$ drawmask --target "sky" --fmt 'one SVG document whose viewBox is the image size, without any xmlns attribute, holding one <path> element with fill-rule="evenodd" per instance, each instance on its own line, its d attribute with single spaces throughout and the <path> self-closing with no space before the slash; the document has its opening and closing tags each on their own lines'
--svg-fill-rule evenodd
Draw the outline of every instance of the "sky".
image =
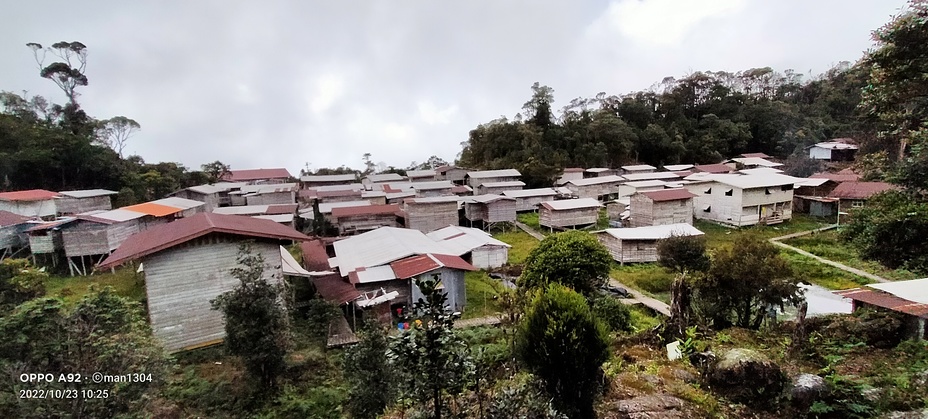
<svg viewBox="0 0 928 419">
<path fill-rule="evenodd" d="M 160 0 L 156 2 L 106 1 L 82 2 L 79 8 L 71 1 L 36 0 L 3 4 L 4 22 L 0 27 L 0 90 L 43 96 L 60 104 L 67 100 L 52 82 L 41 78 L 27 42 L 79 41 L 88 46 L 87 86 L 80 89 L 79 104 L 98 120 L 120 115 L 138 120 L 142 129 L 129 140 L 125 154 L 138 154 L 148 162 L 173 161 L 193 169 L 218 159 L 236 169 L 285 167 L 295 175 L 308 164 L 311 170 L 342 165 L 363 169 L 362 155 L 370 152 L 372 161 L 402 168 L 435 155 L 453 162 L 473 128 L 502 116 L 513 117 L 530 97 L 534 81 L 554 88 L 556 110 L 576 97 L 591 97 L 600 92 L 618 95 L 644 90 L 668 76 L 681 77 L 696 71 L 736 71 L 767 66 L 814 76 L 843 61 L 855 62 L 872 46 L 871 31 L 885 24 L 905 3 L 901 0 L 595 0 L 571 2 L 547 0 L 401 1 L 283 1 Z"/>
</svg>

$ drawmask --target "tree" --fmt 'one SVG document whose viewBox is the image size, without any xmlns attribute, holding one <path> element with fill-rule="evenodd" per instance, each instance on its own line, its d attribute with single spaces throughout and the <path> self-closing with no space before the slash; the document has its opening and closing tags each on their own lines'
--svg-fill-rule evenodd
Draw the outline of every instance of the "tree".
<svg viewBox="0 0 928 419">
<path fill-rule="evenodd" d="M 78 94 L 75 89 L 79 86 L 85 86 L 89 83 L 84 71 L 86 67 L 87 48 L 83 43 L 60 41 L 45 49 L 40 43 L 26 43 L 27 47 L 32 49 L 35 60 L 40 70 L 41 77 L 52 80 L 67 95 L 70 105 L 76 105 L 76 98 Z M 45 66 L 46 53 L 51 53 L 61 60 Z M 39 52 L 41 50 L 41 58 Z"/>
<path fill-rule="evenodd" d="M 787 304 L 795 305 L 803 300 L 802 292 L 798 286 L 799 280 L 789 264 L 780 254 L 778 248 L 769 242 L 752 233 L 741 233 L 735 239 L 732 246 L 717 250 L 711 260 L 711 265 L 705 277 L 694 283 L 694 302 L 706 321 L 710 322 L 714 328 L 723 328 L 732 325 L 745 328 L 758 329 L 774 307 L 782 307 Z"/>
<path fill-rule="evenodd" d="M 217 160 L 211 163 L 201 165 L 201 171 L 207 175 L 210 184 L 216 183 L 231 175 L 231 167 Z"/>
<path fill-rule="evenodd" d="M 118 153 L 121 159 L 123 156 L 123 151 L 129 138 L 140 129 L 140 124 L 134 120 L 123 116 L 117 116 L 101 122 L 100 138 L 101 142 Z"/>
<path fill-rule="evenodd" d="M 226 337 L 225 342 L 227 350 L 232 354 L 241 357 L 253 384 L 264 390 L 276 390 L 277 379 L 283 372 L 285 368 L 284 358 L 290 346 L 288 315 L 279 300 L 281 293 L 278 285 L 269 283 L 264 275 L 265 263 L 263 256 L 254 253 L 250 244 L 246 242 L 240 245 L 238 260 L 239 266 L 229 272 L 241 282 L 238 287 L 219 296 L 212 302 L 213 308 L 222 311 L 225 322 Z"/>
<path fill-rule="evenodd" d="M 474 365 L 467 344 L 453 329 L 453 318 L 446 306 L 447 297 L 441 289 L 437 288 L 439 283 L 437 275 L 430 279 L 417 279 L 416 284 L 425 298 L 420 298 L 413 307 L 421 316 L 421 324 L 398 336 L 391 342 L 387 357 L 402 378 L 403 393 L 410 394 L 424 404 L 431 401 L 433 410 L 432 419 L 441 419 L 444 406 L 443 398 L 445 393 L 456 395 L 463 391 L 473 371 Z"/>
<path fill-rule="evenodd" d="M 573 418 L 595 418 L 593 406 L 600 382 L 600 367 L 608 358 L 608 332 L 605 325 L 594 316 L 585 298 L 581 295 L 555 282 L 538 291 L 518 328 L 515 350 L 516 355 L 527 368 L 542 379 L 557 409 Z"/>
<path fill-rule="evenodd" d="M 557 282 L 586 295 L 592 295 L 608 278 L 612 260 L 608 250 L 589 233 L 578 231 L 567 231 L 546 237 L 530 254 L 526 260 L 524 269 L 518 281 L 520 288 L 544 288 L 548 283 Z"/>
<path fill-rule="evenodd" d="M 365 171 L 361 174 L 366 175 L 373 174 L 376 170 L 376 165 L 371 159 L 371 153 L 364 153 L 362 157 L 362 161 L 365 166 Z"/>
<path fill-rule="evenodd" d="M 633 330 L 631 319 L 631 312 L 628 305 L 611 296 L 605 295 L 601 295 L 592 300 L 591 309 L 595 317 L 608 327 L 611 332 L 628 332 Z"/>
<path fill-rule="evenodd" d="M 394 392 L 394 373 L 387 361 L 387 352 L 390 346 L 385 329 L 374 321 L 366 321 L 359 332 L 360 342 L 346 351 L 344 357 L 344 372 L 349 387 L 348 408 L 354 418 L 371 418 L 378 417 L 393 400 Z"/>
<path fill-rule="evenodd" d="M 875 260 L 892 269 L 903 268 L 918 272 L 928 273 L 928 243 L 925 239 L 928 235 L 928 204 L 919 200 L 911 194 L 900 191 L 888 191 L 873 196 L 867 202 L 867 206 L 852 209 L 852 221 L 843 227 L 842 237 L 851 242 L 860 252 L 862 257 Z"/>
<path fill-rule="evenodd" d="M 704 272 L 709 269 L 710 263 L 705 238 L 701 236 L 675 235 L 659 241 L 657 246 L 658 258 L 658 264 L 678 274 L 671 288 L 671 315 L 667 322 L 666 330 L 671 334 L 664 337 L 670 339 L 683 337 L 689 325 L 691 306 L 690 308 L 692 288 L 686 276 L 692 272 Z"/>
<path fill-rule="evenodd" d="M 7 259 L 0 262 L 0 315 L 5 314 L 20 304 L 32 299 L 45 295 L 45 283 L 48 277 L 47 273 L 40 271 L 31 265 L 27 259 Z"/>
</svg>

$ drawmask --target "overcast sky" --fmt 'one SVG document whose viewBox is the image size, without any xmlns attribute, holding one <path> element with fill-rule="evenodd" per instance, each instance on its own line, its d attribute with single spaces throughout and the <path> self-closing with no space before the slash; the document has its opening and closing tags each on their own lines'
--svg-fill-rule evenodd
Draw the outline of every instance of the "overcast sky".
<svg viewBox="0 0 928 419">
<path fill-rule="evenodd" d="M 554 88 L 557 109 L 575 97 L 591 97 L 597 93 L 620 94 L 646 89 L 666 76 L 679 77 L 696 70 L 733 71 L 766 66 L 818 75 L 840 61 L 856 61 L 872 44 L 869 33 L 889 20 L 905 2 L 901 0 L 629 0 L 575 2 L 542 0 L 410 1 L 208 1 L 204 0 L 84 2 L 37 0 L 4 4 L 0 38 L 0 90 L 39 94 L 62 104 L 66 99 L 52 82 L 40 78 L 27 42 L 81 41 L 89 47 L 88 84 L 77 99 L 91 116 L 102 119 L 121 114 L 139 121 L 143 129 L 131 139 L 125 152 L 140 155 L 148 162 L 175 161 L 194 169 L 217 158 L 235 168 L 285 167 L 295 174 L 308 162 L 311 169 L 344 165 L 361 169 L 361 154 L 369 152 L 375 162 L 402 167 L 435 155 L 453 161 L 471 129 L 500 116 L 512 117 L 530 96 L 530 86 L 536 81 Z"/>
</svg>

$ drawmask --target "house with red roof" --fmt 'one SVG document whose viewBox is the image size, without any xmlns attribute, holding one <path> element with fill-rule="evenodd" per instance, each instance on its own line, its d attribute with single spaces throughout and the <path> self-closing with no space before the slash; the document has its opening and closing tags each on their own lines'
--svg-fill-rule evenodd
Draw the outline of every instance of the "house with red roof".
<svg viewBox="0 0 928 419">
<path fill-rule="evenodd" d="M 262 256 L 265 266 L 262 278 L 273 283 L 279 282 L 287 273 L 286 269 L 295 263 L 282 255 L 282 245 L 309 240 L 307 236 L 273 221 L 244 216 L 209 213 L 199 213 L 170 223 L 159 225 L 132 235 L 98 265 L 97 269 L 108 269 L 130 263 L 139 263 L 144 273 L 149 317 L 154 335 L 168 351 L 175 352 L 220 343 L 225 337 L 224 321 L 221 312 L 212 309 L 210 301 L 240 285 L 240 280 L 230 274 L 231 269 L 237 267 L 240 247 L 246 241 L 251 243 L 252 254 Z"/>
<path fill-rule="evenodd" d="M 24 233 L 29 226 L 28 223 L 29 218 L 11 212 L 0 210 L 0 261 L 8 257 L 12 257 L 26 246 L 28 242 L 28 236 Z"/>
<path fill-rule="evenodd" d="M 693 225 L 693 199 L 696 195 L 685 189 L 677 188 L 652 191 L 644 191 L 636 193 L 630 197 L 630 227 L 640 227 L 683 223 Z"/>
<path fill-rule="evenodd" d="M 6 211 L 23 216 L 31 218 L 55 218 L 57 211 L 56 198 L 60 197 L 58 193 L 41 189 L 7 192 L 0 193 L 0 210 Z"/>
<path fill-rule="evenodd" d="M 286 168 L 263 168 L 259 169 L 252 169 L 230 170 L 221 180 L 228 182 L 242 182 L 252 184 L 269 183 L 285 183 L 290 181 L 293 177 Z"/>
<path fill-rule="evenodd" d="M 383 227 L 402 227 L 399 220 L 403 219 L 403 215 L 400 211 L 400 206 L 396 204 L 388 204 L 386 205 L 374 205 L 332 208 L 332 215 L 333 225 L 337 226 L 341 235 L 351 235 L 361 233 Z"/>
<path fill-rule="evenodd" d="M 863 287 L 839 291 L 834 294 L 853 300 L 853 311 L 866 308 L 870 308 L 880 311 L 890 311 L 898 313 L 903 317 L 907 337 L 919 340 L 928 339 L 928 278 L 903 281 L 892 281 L 888 283 L 869 284 Z"/>
<path fill-rule="evenodd" d="M 856 208 L 864 206 L 866 201 L 876 194 L 882 192 L 894 189 L 894 185 L 884 182 L 870 182 L 851 181 L 838 184 L 827 197 L 832 198 L 840 199 L 840 207 L 845 209 Z"/>
</svg>

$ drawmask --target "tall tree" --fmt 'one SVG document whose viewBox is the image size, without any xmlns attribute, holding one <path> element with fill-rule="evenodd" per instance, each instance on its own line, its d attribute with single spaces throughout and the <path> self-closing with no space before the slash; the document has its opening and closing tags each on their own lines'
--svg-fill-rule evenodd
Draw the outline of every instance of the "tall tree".
<svg viewBox="0 0 928 419">
<path fill-rule="evenodd" d="M 231 174 L 231 167 L 217 160 L 211 163 L 201 165 L 202 172 L 206 174 L 210 184 L 218 182 Z"/>
<path fill-rule="evenodd" d="M 70 105 L 77 105 L 76 99 L 78 95 L 75 88 L 88 85 L 88 80 L 84 72 L 87 62 L 87 47 L 79 41 L 70 42 L 62 41 L 53 44 L 51 47 L 45 48 L 39 43 L 31 43 L 25 44 L 32 50 L 36 62 L 40 70 L 40 76 L 51 80 L 67 95 Z M 46 66 L 45 62 L 48 52 L 60 59 Z"/>
<path fill-rule="evenodd" d="M 101 121 L 101 127 L 99 135 L 100 141 L 105 145 L 117 152 L 121 159 L 123 156 L 123 151 L 129 138 L 141 129 L 140 124 L 134 120 L 123 116 L 117 116 L 106 120 Z"/>
<path fill-rule="evenodd" d="M 345 375 L 349 388 L 348 408 L 354 418 L 371 418 L 378 417 L 393 401 L 395 385 L 394 380 L 395 375 L 387 358 L 389 343 L 386 332 L 382 326 L 373 321 L 365 321 L 360 331 L 360 342 L 346 351 L 343 362 Z"/>
</svg>

